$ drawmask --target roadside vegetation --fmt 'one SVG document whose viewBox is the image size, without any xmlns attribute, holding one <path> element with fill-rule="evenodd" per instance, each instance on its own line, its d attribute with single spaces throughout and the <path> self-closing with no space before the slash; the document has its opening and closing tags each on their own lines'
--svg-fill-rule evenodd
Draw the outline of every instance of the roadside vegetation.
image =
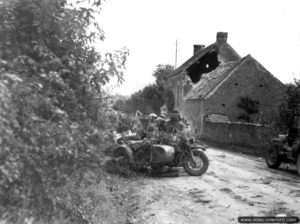
<svg viewBox="0 0 300 224">
<path fill-rule="evenodd" d="M 170 111 L 174 105 L 174 98 L 166 83 L 166 77 L 174 70 L 171 65 L 158 65 L 153 74 L 157 82 L 134 94 L 128 99 L 120 99 L 111 107 L 108 93 L 102 89 L 113 77 L 123 83 L 123 73 L 129 52 L 126 48 L 105 54 L 95 49 L 95 42 L 104 40 L 104 32 L 98 22 L 97 15 L 101 12 L 102 0 L 79 0 L 75 1 L 57 0 L 0 0 L 0 224 L 17 223 L 131 223 L 136 206 L 130 199 L 134 190 L 129 181 L 122 177 L 135 176 L 130 171 L 120 167 L 109 158 L 113 144 L 113 131 L 123 132 L 131 129 L 133 124 L 132 114 L 137 110 L 146 113 L 159 113 L 161 105 L 166 104 Z M 290 101 L 282 108 L 294 108 L 299 99 L 299 81 L 289 87 Z"/>
<path fill-rule="evenodd" d="M 96 41 L 104 39 L 104 33 L 97 21 L 97 16 L 101 10 L 101 0 L 79 0 L 75 2 L 62 0 L 12 0 L 0 2 L 0 196 L 0 223 L 117 223 L 133 212 L 122 207 L 123 200 L 130 195 L 129 188 L 119 187 L 127 180 L 109 174 L 105 163 L 108 152 L 107 148 L 112 142 L 111 130 L 116 128 L 117 114 L 112 111 L 107 100 L 107 93 L 101 88 L 115 76 L 122 83 L 128 50 L 124 48 L 115 52 L 102 54 L 93 47 Z M 125 197 L 121 200 L 122 193 Z"/>
<path fill-rule="evenodd" d="M 115 102 L 113 107 L 117 110 L 127 114 L 134 114 L 138 110 L 144 113 L 153 113 L 160 114 L 160 110 L 161 106 L 166 105 L 169 111 L 172 111 L 174 106 L 174 98 L 173 93 L 167 84 L 167 78 L 174 70 L 173 66 L 169 65 L 163 65 L 161 64 L 156 66 L 158 67 L 154 70 L 153 75 L 156 79 L 156 83 L 149 85 L 145 87 L 141 90 L 133 94 L 127 99 L 120 99 Z"/>
<path fill-rule="evenodd" d="M 285 103 L 281 105 L 280 110 L 280 116 L 278 122 L 278 128 L 283 132 L 287 132 L 288 129 L 291 125 L 293 121 L 292 118 L 292 113 L 295 113 L 300 110 L 300 80 L 295 80 L 294 83 L 287 84 L 287 91 L 288 97 Z"/>
</svg>

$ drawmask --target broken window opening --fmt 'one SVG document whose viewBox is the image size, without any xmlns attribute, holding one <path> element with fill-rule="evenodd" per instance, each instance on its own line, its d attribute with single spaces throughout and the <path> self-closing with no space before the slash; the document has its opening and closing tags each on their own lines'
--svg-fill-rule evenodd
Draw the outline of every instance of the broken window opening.
<svg viewBox="0 0 300 224">
<path fill-rule="evenodd" d="M 189 76 L 193 83 L 197 83 L 201 78 L 203 73 L 208 73 L 215 69 L 219 66 L 220 62 L 218 60 L 218 52 L 214 51 L 206 54 L 197 61 L 197 63 L 195 63 L 189 68 L 187 72 Z"/>
</svg>

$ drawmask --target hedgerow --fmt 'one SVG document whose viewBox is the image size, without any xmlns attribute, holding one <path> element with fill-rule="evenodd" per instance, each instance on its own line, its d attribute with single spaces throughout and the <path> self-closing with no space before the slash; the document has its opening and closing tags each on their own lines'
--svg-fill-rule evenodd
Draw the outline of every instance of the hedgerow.
<svg viewBox="0 0 300 224">
<path fill-rule="evenodd" d="M 117 77 L 119 81 L 123 80 L 123 72 L 128 51 L 124 49 L 110 54 L 103 55 L 92 47 L 96 40 L 104 40 L 104 34 L 97 22 L 97 15 L 100 11 L 101 1 L 89 1 L 79 0 L 76 4 L 65 0 L 14 0 L 0 2 L 0 140 L 0 220 L 10 223 L 21 223 L 28 222 L 32 219 L 53 221 L 58 216 L 81 223 L 90 221 L 85 212 L 78 207 L 71 209 L 73 199 L 63 198 L 79 195 L 71 191 L 67 194 L 61 194 L 60 190 L 72 180 L 82 181 L 87 178 L 74 177 L 74 172 L 80 170 L 96 170 L 101 164 L 104 157 L 103 152 L 109 143 L 109 134 L 105 130 L 114 126 L 108 116 L 111 112 L 104 97 L 105 93 L 102 87 L 113 77 Z"/>
</svg>

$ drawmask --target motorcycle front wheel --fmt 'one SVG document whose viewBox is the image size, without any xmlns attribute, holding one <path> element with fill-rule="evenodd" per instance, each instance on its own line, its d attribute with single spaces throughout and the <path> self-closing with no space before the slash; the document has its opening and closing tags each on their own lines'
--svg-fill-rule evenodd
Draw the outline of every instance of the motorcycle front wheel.
<svg viewBox="0 0 300 224">
<path fill-rule="evenodd" d="M 206 172 L 208 168 L 209 162 L 209 161 L 206 155 L 201 151 L 193 151 L 193 155 L 195 160 L 195 162 L 192 161 L 192 158 L 188 157 L 185 160 L 183 168 L 189 175 L 194 176 L 200 176 Z"/>
</svg>

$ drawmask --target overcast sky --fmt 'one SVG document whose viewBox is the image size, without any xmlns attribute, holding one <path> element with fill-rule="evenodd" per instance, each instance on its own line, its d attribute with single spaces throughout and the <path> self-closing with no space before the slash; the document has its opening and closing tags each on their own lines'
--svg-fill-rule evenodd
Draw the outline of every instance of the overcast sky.
<svg viewBox="0 0 300 224">
<path fill-rule="evenodd" d="M 104 3 L 99 21 L 105 32 L 106 39 L 104 43 L 100 45 L 103 51 L 108 51 L 119 49 L 125 46 L 130 50 L 124 84 L 114 90 L 115 93 L 129 95 L 154 81 L 152 74 L 158 64 L 175 64 L 175 44 L 178 39 L 178 53 L 177 68 L 193 54 L 193 44 L 200 44 L 209 45 L 215 42 L 217 31 L 228 32 L 228 43 L 243 57 L 250 54 L 283 83 L 292 82 L 294 78 L 300 78 L 300 0 L 281 1 L 277 0 L 171 0 L 110 0 Z"/>
</svg>

